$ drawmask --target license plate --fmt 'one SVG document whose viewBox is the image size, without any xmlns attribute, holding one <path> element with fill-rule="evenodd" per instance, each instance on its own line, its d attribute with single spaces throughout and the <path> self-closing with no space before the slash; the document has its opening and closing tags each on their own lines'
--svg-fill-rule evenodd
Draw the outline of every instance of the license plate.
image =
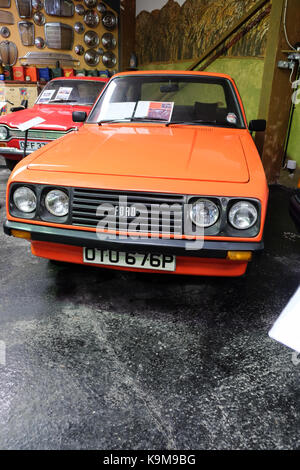
<svg viewBox="0 0 300 470">
<path fill-rule="evenodd" d="M 147 253 L 147 254 L 132 253 L 110 250 L 104 250 L 93 248 L 83 248 L 83 261 L 86 263 L 125 267 L 156 270 L 175 272 L 176 266 L 176 257 L 171 255 L 166 255 L 162 254 L 160 255 Z"/>
<path fill-rule="evenodd" d="M 46 142 L 37 142 L 27 141 L 26 150 L 33 150 L 31 151 L 37 150 L 46 145 Z M 19 141 L 20 149 L 23 150 L 24 150 L 24 141 Z"/>
</svg>

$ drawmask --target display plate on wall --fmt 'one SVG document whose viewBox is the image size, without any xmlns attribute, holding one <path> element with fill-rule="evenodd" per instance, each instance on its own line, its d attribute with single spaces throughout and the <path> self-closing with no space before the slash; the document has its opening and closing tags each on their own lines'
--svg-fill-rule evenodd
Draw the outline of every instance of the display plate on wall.
<svg viewBox="0 0 300 470">
<path fill-rule="evenodd" d="M 36 11 L 33 16 L 33 20 L 36 25 L 41 26 L 45 24 L 45 17 L 43 13 L 39 11 Z"/>
<path fill-rule="evenodd" d="M 7 11 L 0 10 L 0 23 L 5 24 L 13 25 L 14 23 L 14 18 L 11 12 Z"/>
<path fill-rule="evenodd" d="M 97 14 L 97 13 L 92 10 L 88 10 L 85 14 L 84 17 L 84 21 L 89 27 L 94 28 L 99 24 L 99 18 Z"/>
<path fill-rule="evenodd" d="M 110 52 L 105 52 L 103 55 L 102 60 L 105 67 L 110 68 L 114 67 L 116 65 L 117 61 L 115 54 L 113 52 L 109 51 Z"/>
<path fill-rule="evenodd" d="M 78 15 L 83 16 L 85 13 L 85 8 L 82 6 L 84 5 L 78 4 L 75 7 L 75 11 Z"/>
<path fill-rule="evenodd" d="M 48 48 L 55 49 L 60 49 L 71 50 L 73 46 L 74 32 L 72 26 L 63 23 L 59 23 L 53 22 L 55 23 L 46 23 L 44 27 L 45 31 L 46 44 Z"/>
<path fill-rule="evenodd" d="M 107 9 L 106 5 L 102 2 L 100 2 L 97 6 L 97 10 L 102 14 L 104 14 L 107 10 Z"/>
<path fill-rule="evenodd" d="M 89 49 L 85 52 L 84 59 L 87 65 L 91 66 L 95 66 L 98 65 L 100 58 L 100 57 L 96 50 L 92 49 Z"/>
<path fill-rule="evenodd" d="M 99 36 L 98 35 L 95 31 L 89 30 L 84 35 L 84 41 L 86 45 L 90 48 L 94 48 L 98 46 L 100 42 Z"/>
<path fill-rule="evenodd" d="M 74 25 L 74 29 L 76 33 L 81 34 L 83 33 L 85 29 L 84 25 L 80 22 L 76 22 Z"/>
<path fill-rule="evenodd" d="M 26 21 L 20 21 L 22 22 L 18 22 L 18 28 L 22 44 L 25 46 L 30 46 L 34 45 L 34 25 L 32 22 Z"/>
<path fill-rule="evenodd" d="M 44 6 L 43 1 L 41 0 L 32 0 L 32 5 L 33 9 L 37 10 L 41 10 Z"/>
<path fill-rule="evenodd" d="M 109 30 L 114 30 L 116 27 L 118 22 L 117 18 L 115 14 L 109 11 L 107 11 L 104 15 L 102 19 L 102 23 L 105 28 Z"/>
<path fill-rule="evenodd" d="M 83 55 L 84 53 L 84 47 L 81 45 L 76 45 L 74 49 L 75 53 L 78 55 Z"/>
<path fill-rule="evenodd" d="M 115 49 L 117 43 L 116 39 L 113 35 L 112 33 L 106 32 L 108 33 L 104 33 L 101 39 L 101 40 L 103 47 L 107 49 L 107 50 L 111 50 Z"/>
<path fill-rule="evenodd" d="M 32 14 L 32 7 L 31 0 L 15 0 L 18 12 L 20 18 L 30 18 Z"/>
<path fill-rule="evenodd" d="M 72 17 L 74 14 L 74 4 L 72 0 L 45 0 L 45 9 L 46 13 L 50 16 L 68 17 Z"/>
<path fill-rule="evenodd" d="M 45 46 L 45 42 L 43 38 L 41 37 L 36 37 L 35 40 L 35 46 L 40 49 L 44 48 Z"/>
<path fill-rule="evenodd" d="M 10 36 L 10 32 L 9 28 L 8 28 L 5 26 L 4 26 L 0 28 L 0 35 L 4 38 L 8 38 Z"/>
<path fill-rule="evenodd" d="M 7 65 L 14 66 L 16 62 L 18 57 L 18 53 L 16 45 L 13 42 L 9 41 L 4 41 L 0 42 L 0 55 L 3 65 Z"/>
<path fill-rule="evenodd" d="M 0 0 L 0 8 L 10 8 L 11 4 L 11 0 Z"/>
</svg>

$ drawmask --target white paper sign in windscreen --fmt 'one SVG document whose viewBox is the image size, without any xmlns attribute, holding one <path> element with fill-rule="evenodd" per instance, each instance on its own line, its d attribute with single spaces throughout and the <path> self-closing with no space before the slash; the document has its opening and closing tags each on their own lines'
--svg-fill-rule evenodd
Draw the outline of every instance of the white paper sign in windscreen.
<svg viewBox="0 0 300 470">
<path fill-rule="evenodd" d="M 291 348 L 300 353 L 300 286 L 297 291 L 283 311 L 275 323 L 269 334 L 270 337 Z"/>
<path fill-rule="evenodd" d="M 117 102 L 113 103 L 108 103 L 104 106 L 103 107 L 100 113 L 100 121 L 111 120 L 120 120 L 131 119 L 132 115 L 133 115 L 135 106 L 137 104 L 134 102 Z"/>
<path fill-rule="evenodd" d="M 38 101 L 39 104 L 48 104 L 55 92 L 55 90 L 46 90 L 44 91 L 43 91 L 41 96 L 40 97 Z"/>
<path fill-rule="evenodd" d="M 134 117 L 141 118 L 146 118 L 156 120 L 160 120 L 170 122 L 173 111 L 174 106 L 174 102 L 167 102 L 145 101 L 139 101 L 136 109 Z"/>
<path fill-rule="evenodd" d="M 68 100 L 73 89 L 72 87 L 60 87 L 55 98 L 56 101 L 61 100 L 66 101 Z"/>
</svg>

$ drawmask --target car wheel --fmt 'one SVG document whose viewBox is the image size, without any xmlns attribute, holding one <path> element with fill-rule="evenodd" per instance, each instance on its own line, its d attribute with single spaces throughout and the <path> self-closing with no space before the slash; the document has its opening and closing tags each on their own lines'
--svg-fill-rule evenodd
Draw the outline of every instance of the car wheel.
<svg viewBox="0 0 300 470">
<path fill-rule="evenodd" d="M 6 165 L 9 170 L 12 171 L 18 162 L 17 160 L 8 159 L 4 159 L 6 160 Z"/>
</svg>

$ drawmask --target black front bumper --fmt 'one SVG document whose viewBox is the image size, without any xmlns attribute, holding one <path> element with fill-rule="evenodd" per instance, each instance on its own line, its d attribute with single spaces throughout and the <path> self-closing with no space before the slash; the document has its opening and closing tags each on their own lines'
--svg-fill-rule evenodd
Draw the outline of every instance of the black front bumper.
<svg viewBox="0 0 300 470">
<path fill-rule="evenodd" d="M 122 238 L 118 236 L 109 235 L 109 238 L 102 240 L 96 232 L 51 227 L 32 224 L 9 221 L 5 221 L 4 226 L 4 234 L 11 235 L 11 229 L 27 231 L 31 233 L 31 240 L 83 247 L 105 249 L 142 253 L 148 252 L 152 253 L 169 254 L 188 257 L 213 258 L 226 259 L 228 251 L 249 251 L 253 252 L 262 251 L 264 247 L 263 242 L 247 242 L 205 241 L 203 246 L 199 250 L 199 246 L 195 241 L 177 240 L 173 239 L 151 238 L 140 237 L 135 240 L 131 238 Z"/>
</svg>

